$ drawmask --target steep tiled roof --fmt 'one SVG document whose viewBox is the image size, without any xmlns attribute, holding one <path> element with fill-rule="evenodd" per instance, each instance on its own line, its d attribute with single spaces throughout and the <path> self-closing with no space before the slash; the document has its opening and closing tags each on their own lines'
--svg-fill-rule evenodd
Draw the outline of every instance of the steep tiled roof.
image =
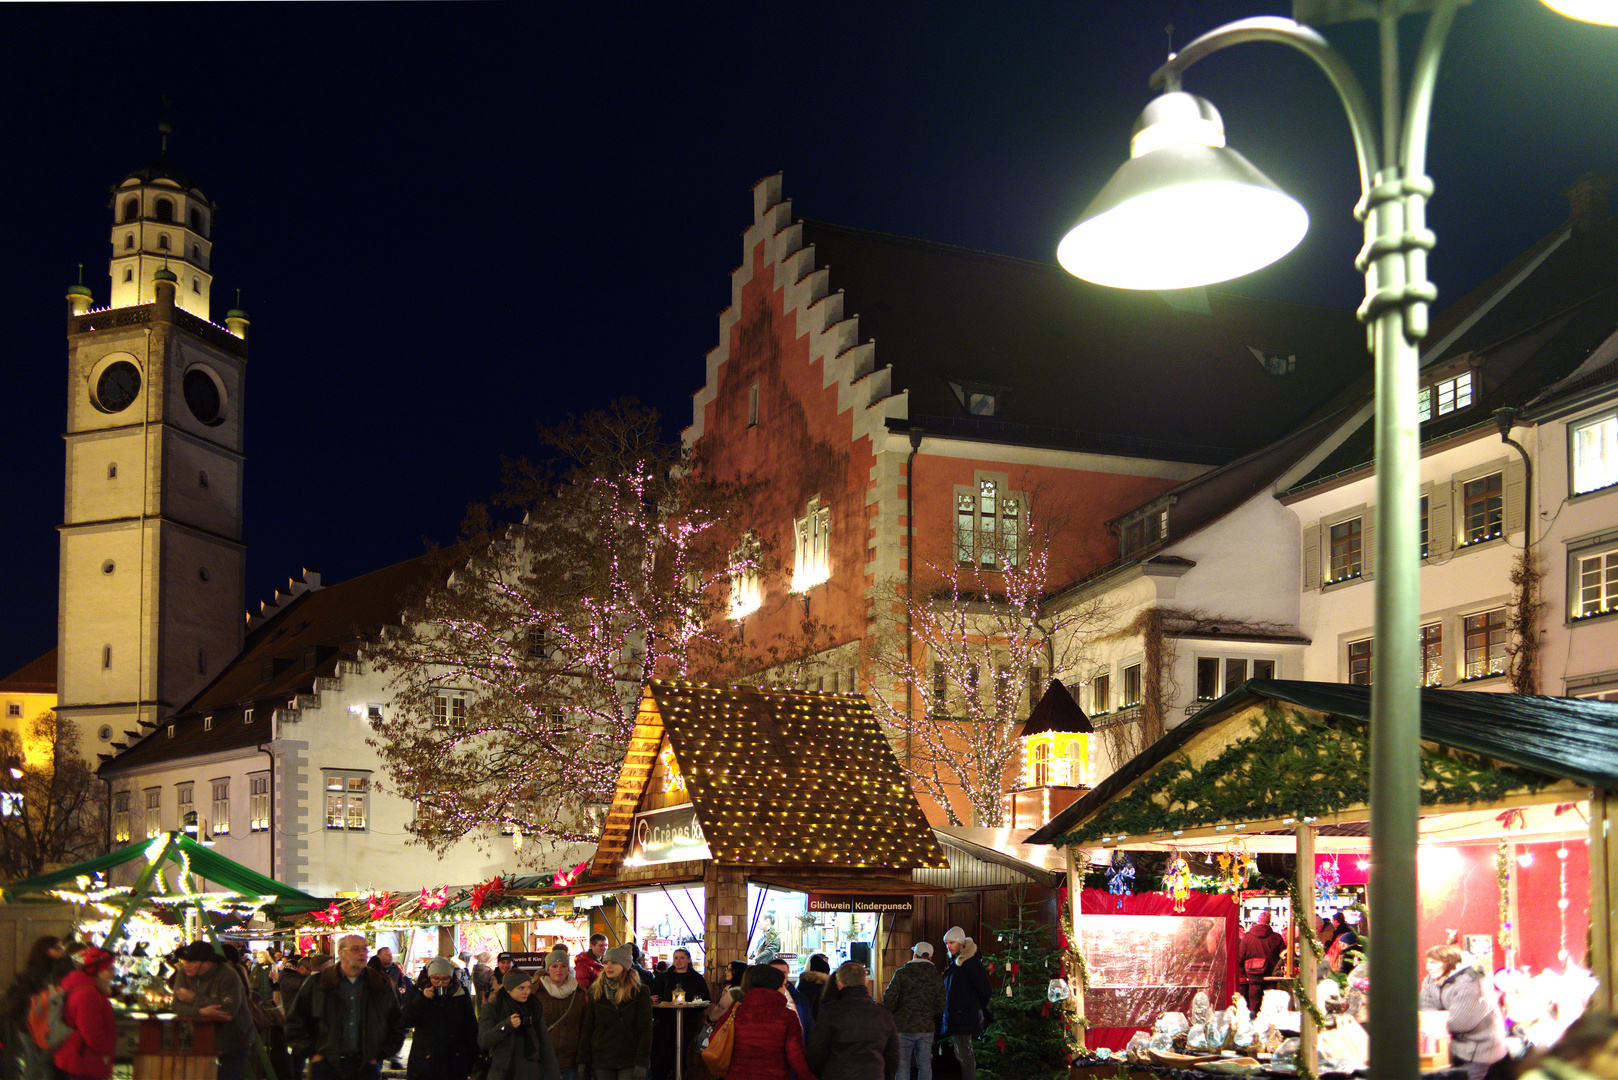
<svg viewBox="0 0 1618 1080">
<path fill-rule="evenodd" d="M 57 682 L 57 650 L 53 648 L 45 654 L 0 680 L 0 693 L 35 694 L 55 694 Z"/>
<path fill-rule="evenodd" d="M 868 702 L 862 696 L 653 681 L 645 689 L 632 741 L 596 856 L 593 874 L 614 873 L 629 841 L 630 818 L 651 776 L 651 760 L 666 733 L 713 857 L 729 863 L 902 868 L 947 866 L 945 858 Z"/>
<path fill-rule="evenodd" d="M 1021 738 L 1046 732 L 1089 733 L 1094 730 L 1088 718 L 1060 680 L 1053 679 L 1032 712 L 1020 733 Z"/>
<path fill-rule="evenodd" d="M 844 290 L 846 313 L 858 318 L 861 339 L 876 341 L 877 363 L 893 365 L 892 388 L 910 391 L 910 421 L 935 434 L 1218 464 L 1265 446 L 1303 422 L 1369 366 L 1364 334 L 1351 312 L 1312 308 L 1213 292 L 1186 299 L 1094 286 L 1054 266 L 806 220 L 804 234 L 833 289 Z M 970 416 L 950 381 L 1000 393 L 994 417 Z"/>
<path fill-rule="evenodd" d="M 289 707 L 298 696 L 316 692 L 316 679 L 333 677 L 340 662 L 353 658 L 353 649 L 362 636 L 398 620 L 402 605 L 436 565 L 432 556 L 422 556 L 332 585 L 300 592 L 251 632 L 240 654 L 198 695 L 158 727 L 102 765 L 103 773 L 265 742 L 270 736 L 272 710 Z M 251 720 L 243 722 L 246 709 L 253 709 Z M 172 738 L 165 730 L 173 725 Z"/>
</svg>

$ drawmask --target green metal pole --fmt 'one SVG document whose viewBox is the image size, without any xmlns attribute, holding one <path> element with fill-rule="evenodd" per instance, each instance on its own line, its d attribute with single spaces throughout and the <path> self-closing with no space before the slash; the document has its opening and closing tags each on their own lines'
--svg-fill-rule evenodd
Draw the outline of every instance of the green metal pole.
<svg viewBox="0 0 1618 1080">
<path fill-rule="evenodd" d="M 124 936 L 128 919 L 138 905 L 147 899 L 148 891 L 162 863 L 172 851 L 177 833 L 170 832 L 158 854 L 152 858 L 135 883 L 112 924 L 101 948 L 112 952 L 117 942 Z"/>
<path fill-rule="evenodd" d="M 253 1047 L 264 1078 L 272 1078 L 277 1075 L 273 1068 L 267 1047 L 259 1036 L 256 1023 L 253 1027 Z M 200 899 L 193 904 L 206 934 L 216 951 L 223 955 L 223 951 L 207 910 Z M 194 882 L 189 873 L 186 880 L 189 894 L 198 894 Z M 244 997 L 242 1009 L 247 1009 L 246 995 L 251 994 L 251 988 L 244 983 L 243 988 Z"/>
</svg>

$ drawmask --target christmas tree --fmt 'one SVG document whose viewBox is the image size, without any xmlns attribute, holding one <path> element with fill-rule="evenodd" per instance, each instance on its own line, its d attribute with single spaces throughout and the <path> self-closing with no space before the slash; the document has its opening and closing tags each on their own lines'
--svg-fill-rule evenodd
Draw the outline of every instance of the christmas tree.
<svg viewBox="0 0 1618 1080">
<path fill-rule="evenodd" d="M 983 1037 L 974 1045 L 979 1073 L 995 1080 L 1066 1080 L 1076 1045 L 1072 1016 L 1066 997 L 1062 950 L 1058 946 L 1056 928 L 1039 918 L 1039 904 L 1027 903 L 1022 889 L 1011 894 L 1012 914 L 995 932 L 1004 947 L 983 957 L 994 989 L 988 1011 L 992 1018 Z M 1052 980 L 1063 980 L 1056 1003 L 1051 1000 Z"/>
</svg>

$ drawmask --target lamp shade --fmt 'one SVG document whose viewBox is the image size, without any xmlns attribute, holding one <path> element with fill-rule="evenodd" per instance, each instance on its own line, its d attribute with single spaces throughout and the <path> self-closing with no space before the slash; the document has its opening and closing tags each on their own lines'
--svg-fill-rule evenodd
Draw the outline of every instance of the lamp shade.
<svg viewBox="0 0 1618 1080">
<path fill-rule="evenodd" d="M 1545 5 L 1566 16 L 1576 19 L 1602 25 L 1618 25 L 1618 0 L 1544 0 Z"/>
<path fill-rule="evenodd" d="M 1057 247 L 1058 262 L 1073 275 L 1106 286 L 1141 289 L 1175 289 L 1215 283 L 1244 275 L 1276 261 L 1295 247 L 1308 229 L 1308 213 L 1240 154 L 1224 146 L 1223 124 L 1212 104 L 1186 93 L 1173 91 L 1154 100 L 1143 113 L 1132 141 L 1132 158 L 1120 167 Z"/>
</svg>

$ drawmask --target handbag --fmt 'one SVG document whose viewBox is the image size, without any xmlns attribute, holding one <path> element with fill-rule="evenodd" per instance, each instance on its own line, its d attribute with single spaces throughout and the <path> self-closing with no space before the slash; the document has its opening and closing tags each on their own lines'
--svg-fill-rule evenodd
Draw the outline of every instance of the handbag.
<svg viewBox="0 0 1618 1080">
<path fill-rule="evenodd" d="M 1245 972 L 1251 975 L 1262 975 L 1268 965 L 1267 960 L 1263 957 L 1250 957 L 1243 962 Z"/>
<path fill-rule="evenodd" d="M 713 1077 L 723 1077 L 729 1069 L 734 1043 L 734 1020 L 737 1006 L 733 1006 L 730 1013 L 710 1037 L 708 1044 L 701 1052 L 702 1059 L 705 1066 Z"/>
</svg>

